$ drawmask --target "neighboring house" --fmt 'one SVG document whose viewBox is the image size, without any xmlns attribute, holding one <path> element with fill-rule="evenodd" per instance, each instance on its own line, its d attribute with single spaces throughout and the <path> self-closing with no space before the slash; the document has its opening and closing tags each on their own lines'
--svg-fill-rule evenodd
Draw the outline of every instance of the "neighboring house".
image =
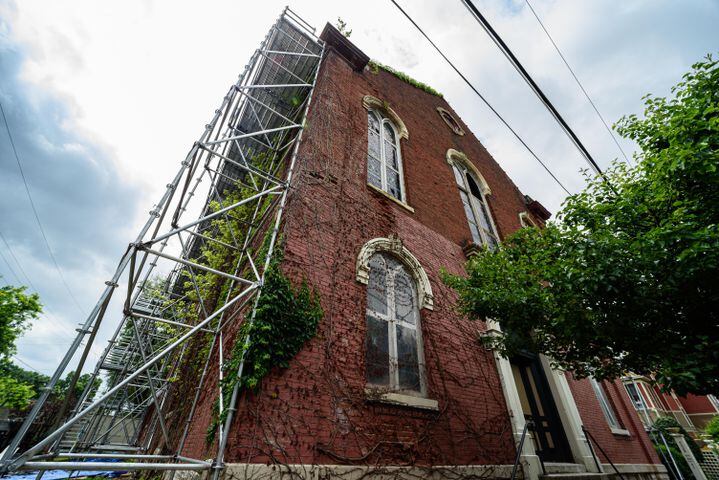
<svg viewBox="0 0 719 480">
<path fill-rule="evenodd" d="M 537 478 L 545 467 L 549 474 L 599 471 L 582 428 L 586 427 L 609 457 L 599 453 L 600 469 L 612 474 L 609 459 L 629 478 L 666 478 L 666 474 L 622 383 L 574 379 L 571 373 L 553 370 L 545 356 L 527 355 L 508 360 L 482 347 L 478 337 L 496 332 L 498 326 L 462 318 L 455 309 L 456 294 L 441 281 L 441 270 L 460 275 L 467 258 L 479 247 L 496 248 L 503 238 L 523 226 L 542 225 L 550 215 L 537 201 L 525 197 L 443 98 L 394 74 L 368 64 L 368 57 L 329 24 L 320 37 L 327 43 L 298 155 L 297 168 L 283 222 L 284 271 L 298 282 L 304 279 L 317 288 L 325 314 L 315 338 L 283 369 L 266 376 L 257 392 L 242 395 L 224 455 L 230 475 L 271 474 L 276 465 L 292 468 L 304 478 L 345 473 L 353 478 L 400 468 L 424 478 L 508 477 L 525 424 L 530 418 L 536 426 L 521 450 L 526 478 Z M 218 373 L 215 369 L 191 426 L 182 455 L 204 459 Z"/>
<path fill-rule="evenodd" d="M 679 397 L 673 392 L 662 392 L 652 379 L 640 375 L 629 374 L 621 379 L 642 421 L 647 427 L 652 425 L 657 418 L 664 416 L 671 416 L 689 432 L 696 435 L 700 432 L 713 417 L 719 415 L 719 400 L 713 395 L 689 395 L 685 397 Z"/>
</svg>

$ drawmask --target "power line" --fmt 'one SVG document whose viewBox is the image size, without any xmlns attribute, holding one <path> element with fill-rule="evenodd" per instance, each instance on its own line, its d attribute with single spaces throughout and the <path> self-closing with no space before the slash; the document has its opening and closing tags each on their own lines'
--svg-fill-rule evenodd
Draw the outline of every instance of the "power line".
<svg viewBox="0 0 719 480">
<path fill-rule="evenodd" d="M 591 105 L 624 158 L 627 164 L 631 165 L 631 162 L 625 152 L 622 148 L 616 136 L 603 117 L 595 104 L 571 67 L 563 54 L 534 9 L 528 0 L 525 0 L 530 10 L 538 22 L 544 32 L 552 44 L 579 87 L 582 91 Z"/>
<path fill-rule="evenodd" d="M 551 102 L 499 35 L 493 28 L 486 19 L 470 0 L 461 0 L 473 16 L 518 72 L 544 105 L 548 109 L 555 119 L 588 162 L 591 168 L 603 178 L 611 188 L 611 184 L 602 171 L 597 163 L 578 137 Z"/>
<path fill-rule="evenodd" d="M 17 355 L 13 355 L 13 358 L 22 364 L 26 367 L 36 372 L 37 373 L 42 374 L 42 372 L 41 372 L 23 360 L 18 357 Z"/>
<path fill-rule="evenodd" d="M 24 279 L 31 288 L 39 295 L 40 293 L 36 286 L 33 283 L 23 267 L 1 230 L 0 233 L 0 238 L 5 245 L 10 255 L 15 262 Z M 46 314 L 48 320 L 60 323 L 51 312 L 47 305 L 43 305 L 42 313 Z M 11 270 L 17 281 L 18 285 L 23 283 L 19 276 L 15 273 L 10 264 L 0 250 L 0 253 L 8 266 Z M 69 340 L 73 339 L 63 332 L 62 335 Z"/>
<path fill-rule="evenodd" d="M 18 259 L 15 255 L 10 245 L 1 230 L 0 232 L 0 238 L 5 245 L 10 255 L 15 262 L 24 279 L 28 284 L 35 292 L 39 293 L 38 289 L 34 285 L 25 271 L 22 266 Z M 23 283 L 17 275 L 18 283 Z"/>
<path fill-rule="evenodd" d="M 0 104 L 0 109 L 11 146 L 20 172 L 27 195 L 35 218 L 50 256 L 65 288 L 80 312 L 84 316 L 84 312 L 79 303 L 73 294 L 66 281 L 61 269 L 51 248 L 41 222 L 31 194 L 17 151 L 1 101 Z"/>
<path fill-rule="evenodd" d="M 395 0 L 390 0 L 400 11 L 414 26 L 462 79 L 497 117 L 509 130 L 515 137 L 536 160 L 563 190 L 569 195 L 569 191 L 523 139 L 509 124 L 502 116 L 453 63 L 429 37 L 423 30 L 409 15 Z"/>
<path fill-rule="evenodd" d="M 3 260 L 4 261 L 13 277 L 15 277 L 16 281 L 18 284 L 22 283 L 19 278 L 18 276 L 5 256 L 2 251 L 1 249 L 0 251 L 0 256 Z"/>
</svg>

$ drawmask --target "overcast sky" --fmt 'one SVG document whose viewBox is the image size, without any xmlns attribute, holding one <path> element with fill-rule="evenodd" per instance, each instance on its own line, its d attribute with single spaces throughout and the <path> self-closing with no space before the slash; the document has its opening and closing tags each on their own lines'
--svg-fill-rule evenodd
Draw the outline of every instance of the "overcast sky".
<svg viewBox="0 0 719 480">
<path fill-rule="evenodd" d="M 4 126 L 0 122 L 0 230 L 11 249 L 0 238 L 0 284 L 29 284 L 40 294 L 46 311 L 19 343 L 18 361 L 49 374 L 72 339 L 76 325 L 92 307 L 119 258 L 226 92 L 285 4 L 277 1 L 72 0 L 0 0 L 0 98 L 47 238 L 78 304 L 70 297 L 53 264 L 32 212 Z M 612 123 L 625 113 L 642 113 L 641 97 L 647 93 L 665 95 L 692 63 L 719 47 L 719 3 L 715 0 L 530 0 L 605 118 Z M 564 194 L 388 0 L 343 1 L 295 1 L 289 6 L 318 29 L 342 16 L 352 30 L 351 40 L 372 58 L 403 71 L 439 90 L 522 190 L 557 212 Z M 531 145 L 572 193 L 582 187 L 582 159 L 458 0 L 399 1 L 403 6 Z M 621 155 L 527 7 L 525 0 L 474 0 L 553 101 L 603 167 Z M 90 358 L 93 364 L 105 344 L 108 326 Z M 627 153 L 634 150 L 632 143 L 621 141 Z M 117 312 L 108 320 L 119 321 Z"/>
</svg>

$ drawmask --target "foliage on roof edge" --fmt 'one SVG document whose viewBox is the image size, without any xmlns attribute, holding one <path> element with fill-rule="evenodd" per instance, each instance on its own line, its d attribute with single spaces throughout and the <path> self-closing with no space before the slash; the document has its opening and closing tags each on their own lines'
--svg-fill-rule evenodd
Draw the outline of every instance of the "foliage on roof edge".
<svg viewBox="0 0 719 480">
<path fill-rule="evenodd" d="M 388 66 L 372 60 L 370 60 L 368 64 L 371 72 L 376 74 L 381 69 L 393 75 L 403 81 L 419 89 L 436 96 L 443 98 L 442 94 L 426 84 L 416 80 L 404 73 L 396 70 Z"/>
</svg>

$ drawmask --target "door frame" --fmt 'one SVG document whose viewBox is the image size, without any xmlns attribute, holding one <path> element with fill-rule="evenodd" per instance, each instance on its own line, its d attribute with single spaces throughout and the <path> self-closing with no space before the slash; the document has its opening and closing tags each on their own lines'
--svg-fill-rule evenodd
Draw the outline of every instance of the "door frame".
<svg viewBox="0 0 719 480">
<path fill-rule="evenodd" d="M 571 463 L 574 459 L 564 427 L 545 371 L 539 355 L 527 353 L 518 355 L 510 360 L 510 365 L 517 367 L 531 412 L 522 412 L 525 416 L 529 415 L 535 417 L 535 409 L 540 409 L 545 412 L 543 416 L 547 425 L 543 426 L 539 418 L 534 418 L 533 439 L 535 443 L 535 450 L 540 457 L 540 432 L 547 432 L 552 438 L 553 448 L 552 453 L 562 459 L 550 459 L 544 458 L 544 463 Z M 534 388 L 528 384 L 530 375 Z M 549 449 L 544 455 L 550 455 Z M 517 384 L 516 378 L 513 374 L 513 378 Z"/>
<path fill-rule="evenodd" d="M 587 472 L 604 473 L 601 464 L 598 470 L 591 452 L 587 444 L 587 440 L 582 430 L 582 421 L 564 371 L 552 369 L 549 359 L 543 355 L 539 355 L 539 359 L 547 380 L 574 461 L 585 468 Z M 509 359 L 503 357 L 494 350 L 493 353 L 512 426 L 516 446 L 518 446 L 526 423 L 524 417 L 523 412 Z M 536 480 L 542 472 L 540 463 L 533 442 L 524 441 L 521 457 L 528 467 L 525 475 L 528 480 Z M 481 336 L 494 336 L 502 334 L 499 324 L 491 319 L 486 321 L 487 330 L 481 332 Z"/>
</svg>

